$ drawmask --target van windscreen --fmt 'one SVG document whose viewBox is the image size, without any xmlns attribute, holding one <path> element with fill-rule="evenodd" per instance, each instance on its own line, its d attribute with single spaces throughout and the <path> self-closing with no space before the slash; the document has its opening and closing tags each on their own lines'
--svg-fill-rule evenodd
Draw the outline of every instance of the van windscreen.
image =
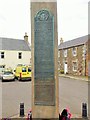
<svg viewBox="0 0 90 120">
<path fill-rule="evenodd" d="M 26 68 L 22 68 L 22 72 L 26 72 Z"/>
<path fill-rule="evenodd" d="M 28 68 L 28 72 L 31 72 L 31 68 Z"/>
</svg>

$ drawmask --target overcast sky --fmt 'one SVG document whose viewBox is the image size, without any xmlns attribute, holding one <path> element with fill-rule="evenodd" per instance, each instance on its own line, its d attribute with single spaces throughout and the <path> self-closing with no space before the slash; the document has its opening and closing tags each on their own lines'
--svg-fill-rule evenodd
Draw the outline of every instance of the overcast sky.
<svg viewBox="0 0 90 120">
<path fill-rule="evenodd" d="M 88 34 L 88 4 L 89 0 L 57 0 L 58 16 L 58 41 L 60 41 L 61 36 L 64 40 L 65 41 L 73 39 L 84 35 Z M 6 37 L 13 38 L 22 39 L 26 31 L 29 36 L 29 43 L 30 41 L 30 0 L 0 0 L 0 37 Z"/>
</svg>

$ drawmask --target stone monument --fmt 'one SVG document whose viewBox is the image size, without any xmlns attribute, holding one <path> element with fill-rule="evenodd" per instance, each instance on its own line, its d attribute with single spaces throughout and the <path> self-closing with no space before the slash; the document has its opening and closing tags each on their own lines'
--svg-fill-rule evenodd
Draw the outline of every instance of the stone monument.
<svg viewBox="0 0 90 120">
<path fill-rule="evenodd" d="M 59 100 L 58 92 L 59 88 L 58 83 L 58 73 L 57 69 L 58 61 L 57 57 L 58 53 L 58 49 L 57 22 L 57 1 L 55 0 L 40 0 L 34 1 L 36 0 L 31 0 L 31 40 L 32 58 L 32 114 L 33 118 L 38 118 L 47 119 L 58 118 L 59 116 L 59 103 L 58 98 Z"/>
</svg>

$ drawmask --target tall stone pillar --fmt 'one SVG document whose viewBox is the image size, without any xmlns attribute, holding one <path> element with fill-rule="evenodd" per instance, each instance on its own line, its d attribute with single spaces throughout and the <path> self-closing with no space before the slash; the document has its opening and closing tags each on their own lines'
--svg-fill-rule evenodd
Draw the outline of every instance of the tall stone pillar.
<svg viewBox="0 0 90 120">
<path fill-rule="evenodd" d="M 58 92 L 59 88 L 58 83 L 58 73 L 57 69 L 58 65 L 58 44 L 57 25 L 57 1 L 55 0 L 31 0 L 31 41 L 32 59 L 32 112 L 33 118 L 38 118 L 47 119 L 58 118 L 59 116 L 59 97 Z"/>
</svg>

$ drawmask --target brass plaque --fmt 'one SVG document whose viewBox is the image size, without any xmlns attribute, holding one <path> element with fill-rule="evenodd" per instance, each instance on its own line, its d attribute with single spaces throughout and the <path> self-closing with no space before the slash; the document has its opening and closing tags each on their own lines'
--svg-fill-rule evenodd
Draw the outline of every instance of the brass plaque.
<svg viewBox="0 0 90 120">
<path fill-rule="evenodd" d="M 34 23 L 34 32 L 35 36 L 34 43 L 34 76 L 35 80 L 41 79 L 43 80 L 54 79 L 54 20 L 52 14 L 51 16 L 49 12 L 45 10 L 40 10 L 42 11 L 39 11 L 35 18 Z"/>
<path fill-rule="evenodd" d="M 54 67 L 54 36 L 54 17 L 49 11 L 45 10 L 42 10 L 38 12 L 34 19 L 34 84 L 35 84 L 34 89 L 35 101 L 33 102 L 37 105 L 55 105 L 55 91 L 54 72 L 55 72 Z M 39 84 L 39 80 L 43 81 Z M 48 85 L 47 83 L 48 81 Z M 53 81 L 53 85 L 52 83 Z"/>
</svg>

